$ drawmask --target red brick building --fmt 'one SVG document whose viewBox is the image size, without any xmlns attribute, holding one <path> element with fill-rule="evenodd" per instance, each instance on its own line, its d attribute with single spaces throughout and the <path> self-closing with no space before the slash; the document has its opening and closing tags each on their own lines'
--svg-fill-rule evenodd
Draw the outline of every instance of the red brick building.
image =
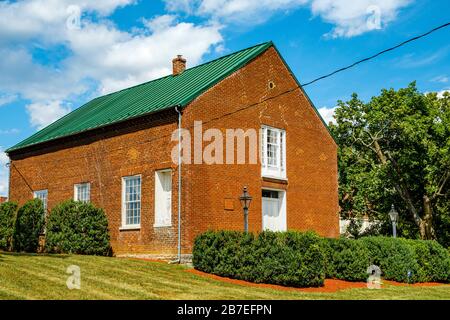
<svg viewBox="0 0 450 320">
<path fill-rule="evenodd" d="M 5 202 L 7 202 L 8 199 L 5 197 L 0 197 L 0 204 L 1 204 Z"/>
<path fill-rule="evenodd" d="M 23 203 L 34 196 L 43 199 L 49 210 L 61 201 L 72 198 L 82 201 L 89 201 L 105 209 L 108 218 L 112 244 L 115 254 L 127 253 L 167 255 L 190 254 L 195 235 L 210 229 L 243 230 L 243 214 L 239 198 L 245 185 L 253 198 L 249 212 L 249 230 L 257 232 L 264 229 L 281 230 L 313 230 L 324 236 L 335 237 L 339 235 L 337 180 L 337 147 L 325 124 L 274 45 L 269 42 L 240 51 L 189 69 L 185 69 L 185 60 L 180 56 L 173 61 L 174 71 L 172 75 L 95 99 L 6 151 L 11 159 L 10 174 L 10 200 Z M 193 161 L 179 165 L 172 158 L 173 150 L 177 150 L 176 130 L 179 126 L 194 137 L 196 132 L 205 133 L 210 128 L 226 137 L 227 129 L 252 129 L 258 133 L 256 163 L 251 162 L 252 151 L 247 150 L 244 163 L 221 164 Z M 205 152 L 213 138 L 204 136 L 199 145 L 193 137 L 191 158 L 183 148 L 182 157 L 194 159 L 199 146 Z M 202 129 L 197 124 L 193 121 L 202 121 Z"/>
</svg>

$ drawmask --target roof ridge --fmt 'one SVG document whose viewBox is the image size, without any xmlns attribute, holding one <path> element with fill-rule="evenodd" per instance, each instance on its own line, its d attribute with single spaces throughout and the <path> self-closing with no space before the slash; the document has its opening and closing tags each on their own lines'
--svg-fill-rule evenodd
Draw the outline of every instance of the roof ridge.
<svg viewBox="0 0 450 320">
<path fill-rule="evenodd" d="M 209 61 L 203 63 L 192 67 L 185 70 L 189 70 L 194 69 L 201 66 L 217 61 L 235 54 L 237 54 L 243 51 L 245 51 L 257 47 L 265 45 L 273 45 L 273 42 L 271 41 L 266 41 L 240 50 L 236 51 L 230 53 L 219 57 Z"/>
<path fill-rule="evenodd" d="M 259 46 L 268 45 L 273 45 L 273 41 L 267 41 L 236 51 L 230 53 L 197 65 L 186 69 L 185 71 L 190 70 L 209 64 L 230 56 Z M 173 74 L 168 74 L 168 75 L 157 78 L 141 83 L 125 88 L 103 95 L 97 97 L 91 100 L 90 101 L 99 99 L 110 95 L 119 93 L 127 90 L 136 88 L 150 83 L 156 81 L 169 77 L 173 76 Z"/>
</svg>

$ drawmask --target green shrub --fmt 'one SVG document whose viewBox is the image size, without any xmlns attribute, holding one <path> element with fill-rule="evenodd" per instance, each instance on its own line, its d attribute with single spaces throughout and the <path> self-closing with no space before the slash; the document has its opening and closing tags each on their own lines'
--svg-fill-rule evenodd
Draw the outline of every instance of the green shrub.
<svg viewBox="0 0 450 320">
<path fill-rule="evenodd" d="M 13 247 L 15 251 L 36 252 L 39 245 L 39 237 L 43 230 L 45 222 L 45 214 L 42 201 L 38 199 L 34 199 L 27 202 L 27 203 L 18 210 L 13 235 Z"/>
<path fill-rule="evenodd" d="M 381 269 L 383 279 L 412 283 L 417 282 L 450 282 L 450 254 L 438 243 L 434 241 L 410 240 L 399 238 L 395 239 L 386 237 L 366 237 L 357 240 L 345 239 L 324 239 L 322 244 L 323 250 L 326 256 L 326 272 L 327 278 L 335 278 L 350 281 L 364 281 L 368 278 L 367 269 L 370 265 L 377 265 Z"/>
<path fill-rule="evenodd" d="M 407 242 L 412 248 L 415 254 L 415 258 L 419 266 L 419 282 L 450 282 L 450 255 L 446 249 L 442 247 L 439 243 L 435 241 L 413 240 L 407 240 Z"/>
<path fill-rule="evenodd" d="M 281 233 L 264 232 L 256 236 L 250 233 L 220 231 L 218 232 L 207 232 L 197 237 L 194 245 L 193 258 L 194 267 L 202 271 L 228 277 L 260 283 L 279 284 L 289 286 L 321 286 L 325 277 L 351 281 L 366 281 L 368 277 L 367 271 L 370 265 L 377 265 L 381 270 L 383 279 L 407 283 L 424 282 L 450 282 L 450 253 L 435 241 L 410 240 L 386 237 L 365 237 L 357 240 L 349 239 L 334 239 L 320 238 L 312 233 L 285 232 Z"/>
<path fill-rule="evenodd" d="M 288 232 L 278 233 L 266 231 L 261 233 L 257 236 L 248 233 L 223 231 L 215 232 L 209 231 L 196 238 L 193 251 L 193 263 L 195 268 L 202 271 L 228 277 L 260 283 L 266 283 L 300 287 L 315 286 L 322 286 L 325 276 L 325 256 L 321 244 L 321 239 L 313 233 L 306 233 Z"/>
<path fill-rule="evenodd" d="M 369 252 L 366 246 L 361 241 L 349 239 L 327 239 L 326 241 L 329 247 L 327 258 L 328 265 L 327 270 L 327 277 L 350 281 L 364 281 L 368 278 L 367 269 L 370 265 L 369 260 Z"/>
<path fill-rule="evenodd" d="M 366 246 L 369 252 L 369 258 L 370 264 L 376 265 L 381 268 L 383 278 L 387 280 L 391 280 L 408 283 L 414 283 L 420 281 L 422 277 L 421 270 L 415 256 L 415 252 L 411 245 L 409 245 L 407 240 L 399 238 L 381 237 L 366 237 L 359 240 Z"/>
<path fill-rule="evenodd" d="M 14 229 L 14 225 L 16 217 L 18 206 L 16 203 L 10 202 L 7 202 L 0 204 L 0 249 L 9 251 L 12 250 L 12 244 Z"/>
<path fill-rule="evenodd" d="M 108 222 L 103 210 L 95 207 L 91 204 L 83 203 L 70 200 L 60 204 L 53 209 L 48 217 L 45 246 L 46 252 L 55 253 L 67 253 L 97 255 L 109 255 L 111 251 L 110 246 L 108 228 Z"/>
<path fill-rule="evenodd" d="M 323 255 L 324 253 L 324 262 L 325 274 L 326 278 L 333 278 L 334 276 L 333 252 L 332 248 L 331 243 L 337 239 L 331 238 L 322 238 L 321 244 Z"/>
</svg>

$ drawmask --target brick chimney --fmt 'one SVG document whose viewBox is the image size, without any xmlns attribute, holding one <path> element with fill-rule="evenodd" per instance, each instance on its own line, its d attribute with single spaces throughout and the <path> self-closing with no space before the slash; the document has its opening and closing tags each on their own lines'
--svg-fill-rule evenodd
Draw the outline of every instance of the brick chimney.
<svg viewBox="0 0 450 320">
<path fill-rule="evenodd" d="M 173 66 L 173 75 L 175 76 L 182 73 L 186 68 L 186 59 L 183 58 L 182 55 L 177 55 L 177 57 L 176 58 L 172 60 Z"/>
</svg>

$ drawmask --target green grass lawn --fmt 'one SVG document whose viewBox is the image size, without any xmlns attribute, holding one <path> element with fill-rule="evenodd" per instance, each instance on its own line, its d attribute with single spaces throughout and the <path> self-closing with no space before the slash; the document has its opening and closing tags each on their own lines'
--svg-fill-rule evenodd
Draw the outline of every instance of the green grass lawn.
<svg viewBox="0 0 450 320">
<path fill-rule="evenodd" d="M 450 299 L 450 286 L 424 287 L 409 287 L 387 286 L 379 290 L 359 289 L 350 289 L 332 293 L 315 293 L 258 288 L 228 283 L 211 279 L 186 272 L 186 266 L 119 258 L 114 258 L 72 255 L 37 255 L 0 253 L 0 299 Z M 69 290 L 66 286 L 67 277 L 66 270 L 69 265 L 78 265 L 81 269 L 81 290 Z"/>
</svg>

